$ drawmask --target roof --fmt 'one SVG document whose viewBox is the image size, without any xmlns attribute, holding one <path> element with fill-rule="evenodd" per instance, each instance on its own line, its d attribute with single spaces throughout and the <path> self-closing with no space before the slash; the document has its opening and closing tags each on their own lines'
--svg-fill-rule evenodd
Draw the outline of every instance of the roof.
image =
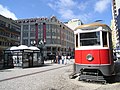
<svg viewBox="0 0 120 90">
<path fill-rule="evenodd" d="M 10 47 L 10 50 L 15 50 L 19 48 L 15 46 L 11 46 L 13 47 Z"/>
<path fill-rule="evenodd" d="M 40 50 L 38 47 L 32 46 L 29 47 L 25 45 L 19 45 L 21 46 L 16 47 L 18 46 L 13 46 L 7 49 L 8 50 L 22 50 L 26 49 L 33 50 Z"/>
<path fill-rule="evenodd" d="M 73 30 L 75 30 L 85 28 L 89 27 L 93 27 L 102 26 L 103 27 L 104 26 L 109 27 L 105 24 L 97 23 L 92 23 L 88 24 L 80 25 Z"/>
<path fill-rule="evenodd" d="M 19 47 L 18 45 L 18 49 L 28 49 L 28 46 L 24 45 L 20 45 Z"/>
<path fill-rule="evenodd" d="M 33 50 L 40 50 L 40 49 L 34 46 L 30 46 L 29 48 L 28 46 L 28 49 Z"/>
</svg>

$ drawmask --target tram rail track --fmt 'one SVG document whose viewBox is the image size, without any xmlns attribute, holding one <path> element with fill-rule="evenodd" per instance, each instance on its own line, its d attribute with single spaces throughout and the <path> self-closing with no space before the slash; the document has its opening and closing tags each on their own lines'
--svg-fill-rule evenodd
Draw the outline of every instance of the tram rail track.
<svg viewBox="0 0 120 90">
<path fill-rule="evenodd" d="M 70 65 L 61 66 L 53 68 L 40 71 L 36 71 L 36 72 L 25 74 L 16 76 L 3 79 L 0 80 L 0 82 L 11 80 L 24 77 L 33 75 L 46 72 L 58 69 L 70 66 L 73 64 L 68 64 Z"/>
</svg>

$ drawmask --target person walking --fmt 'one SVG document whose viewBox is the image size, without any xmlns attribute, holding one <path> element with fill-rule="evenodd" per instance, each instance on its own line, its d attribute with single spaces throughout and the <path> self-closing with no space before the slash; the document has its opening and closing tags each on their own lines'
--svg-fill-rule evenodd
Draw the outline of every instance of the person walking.
<svg viewBox="0 0 120 90">
<path fill-rule="evenodd" d="M 68 60 L 70 61 L 70 56 L 68 56 Z"/>
<path fill-rule="evenodd" d="M 64 56 L 62 54 L 62 64 L 64 64 Z"/>
<path fill-rule="evenodd" d="M 58 59 L 58 64 L 60 64 L 60 58 L 61 56 L 59 54 Z"/>
<path fill-rule="evenodd" d="M 66 56 L 64 56 L 65 64 L 66 65 L 67 64 L 67 60 Z"/>
<path fill-rule="evenodd" d="M 56 63 L 58 63 L 58 55 L 56 55 Z"/>
</svg>

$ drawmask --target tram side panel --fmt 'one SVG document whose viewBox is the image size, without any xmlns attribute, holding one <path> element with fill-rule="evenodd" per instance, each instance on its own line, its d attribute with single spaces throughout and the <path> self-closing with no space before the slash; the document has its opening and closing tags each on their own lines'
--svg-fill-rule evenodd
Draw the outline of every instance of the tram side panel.
<svg viewBox="0 0 120 90">
<path fill-rule="evenodd" d="M 112 52 L 108 49 L 98 49 L 96 50 L 75 50 L 75 69 L 74 69 L 76 73 L 79 73 L 81 69 L 97 69 L 101 71 L 103 75 L 107 76 L 111 75 L 114 70 L 112 70 L 113 68 L 113 61 L 111 57 L 112 56 L 110 52 Z M 88 54 L 91 54 L 93 57 L 94 58 L 90 61 L 86 59 L 88 58 L 86 58 Z"/>
</svg>

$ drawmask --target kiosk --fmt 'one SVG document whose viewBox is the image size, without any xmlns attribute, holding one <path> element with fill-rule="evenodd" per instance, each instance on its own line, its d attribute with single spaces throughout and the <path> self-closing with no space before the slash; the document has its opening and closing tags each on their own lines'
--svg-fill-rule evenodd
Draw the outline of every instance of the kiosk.
<svg viewBox="0 0 120 90">
<path fill-rule="evenodd" d="M 20 68 L 30 67 L 39 66 L 44 64 L 44 59 L 42 58 L 40 49 L 34 46 L 28 47 L 24 45 L 21 45 L 17 47 L 14 46 L 6 50 L 4 50 L 4 63 L 3 61 L 4 65 L 2 65 L 6 68 L 7 67 L 22 67 Z"/>
</svg>

